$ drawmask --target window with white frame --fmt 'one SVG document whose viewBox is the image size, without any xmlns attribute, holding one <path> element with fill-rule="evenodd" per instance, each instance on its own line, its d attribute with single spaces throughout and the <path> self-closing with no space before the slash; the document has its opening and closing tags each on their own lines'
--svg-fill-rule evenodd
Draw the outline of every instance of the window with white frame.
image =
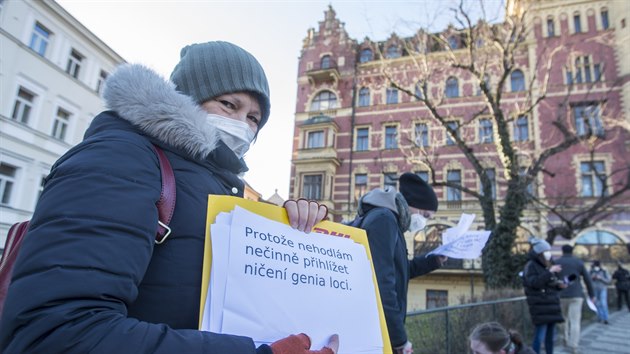
<svg viewBox="0 0 630 354">
<path fill-rule="evenodd" d="M 514 123 L 513 130 L 513 141 L 525 141 L 529 139 L 529 128 L 528 117 L 525 115 L 519 115 Z"/>
<path fill-rule="evenodd" d="M 525 91 L 525 80 L 524 75 L 522 71 L 518 69 L 516 69 L 510 74 L 511 90 L 512 92 L 516 92 Z"/>
<path fill-rule="evenodd" d="M 331 68 L 331 56 L 329 55 L 325 55 L 321 58 L 320 67 L 322 69 L 327 69 Z"/>
<path fill-rule="evenodd" d="M 579 84 L 584 83 L 597 82 L 602 79 L 602 63 L 594 63 L 591 56 L 586 55 L 576 57 L 573 63 L 574 64 L 571 69 L 567 69 L 566 74 L 566 80 L 568 85 L 575 83 Z"/>
<path fill-rule="evenodd" d="M 439 308 L 448 306 L 448 290 L 434 290 L 426 289 L 426 309 Z"/>
<path fill-rule="evenodd" d="M 608 194 L 606 180 L 605 163 L 602 161 L 589 161 L 580 163 L 581 179 L 581 197 L 600 197 Z"/>
<path fill-rule="evenodd" d="M 386 54 L 386 58 L 388 59 L 399 58 L 401 55 L 397 45 L 393 44 L 387 48 Z"/>
<path fill-rule="evenodd" d="M 423 180 L 428 183 L 429 181 L 429 172 L 427 171 L 416 171 L 415 174 L 417 175 Z"/>
<path fill-rule="evenodd" d="M 33 107 L 35 101 L 36 95 L 30 91 L 20 86 L 18 89 L 18 91 L 11 118 L 19 122 L 24 124 L 28 124 L 29 120 Z"/>
<path fill-rule="evenodd" d="M 491 185 L 491 195 L 492 199 L 496 199 L 496 173 L 494 168 L 488 168 L 483 170 L 490 181 Z M 483 186 L 482 188 L 481 179 L 480 181 L 480 186 L 479 190 L 481 195 L 484 195 Z"/>
<path fill-rule="evenodd" d="M 30 40 L 29 47 L 36 52 L 41 56 L 45 56 L 50 40 L 52 32 L 40 23 L 36 21 Z"/>
<path fill-rule="evenodd" d="M 373 58 L 373 54 L 371 49 L 367 48 L 366 48 L 362 50 L 361 51 L 359 59 L 359 62 L 362 63 L 368 62 L 372 60 Z"/>
<path fill-rule="evenodd" d="M 355 151 L 365 151 L 369 150 L 369 128 L 357 128 L 356 133 L 356 140 Z"/>
<path fill-rule="evenodd" d="M 384 187 L 389 186 L 394 187 L 392 188 L 397 188 L 397 186 L 398 178 L 397 173 L 384 173 L 384 180 L 383 178 L 384 183 Z"/>
<path fill-rule="evenodd" d="M 573 17 L 573 19 L 574 29 L 575 33 L 580 33 L 582 32 L 581 23 L 581 17 L 579 13 L 575 13 Z"/>
<path fill-rule="evenodd" d="M 456 36 L 450 36 L 448 39 L 448 44 L 450 48 L 454 50 L 459 48 L 459 41 Z"/>
<path fill-rule="evenodd" d="M 531 196 L 533 196 L 535 191 L 534 190 L 534 181 L 533 181 L 529 183 L 528 182 L 526 189 L 527 194 Z M 528 171 L 527 167 L 520 167 L 519 170 L 519 177 L 522 179 L 527 178 L 527 175 Z"/>
<path fill-rule="evenodd" d="M 358 105 L 360 107 L 365 107 L 370 105 L 370 92 L 369 88 L 365 87 L 363 87 L 359 90 Z"/>
<path fill-rule="evenodd" d="M 548 37 L 552 37 L 555 36 L 555 26 L 553 18 L 548 18 L 546 23 L 547 31 L 547 35 Z"/>
<path fill-rule="evenodd" d="M 319 130 L 317 131 L 311 131 L 307 132 L 307 146 L 305 146 L 309 149 L 319 148 L 323 148 L 324 146 L 324 132 L 323 130 Z"/>
<path fill-rule="evenodd" d="M 386 91 L 386 103 L 389 104 L 397 104 L 398 102 L 398 90 L 394 87 L 388 87 Z"/>
<path fill-rule="evenodd" d="M 596 103 L 579 103 L 571 106 L 575 124 L 576 134 L 581 137 L 594 135 L 600 137 L 604 136 L 605 132 L 601 119 L 600 105 Z"/>
<path fill-rule="evenodd" d="M 368 185 L 368 178 L 367 174 L 355 174 L 354 189 L 354 194 L 355 202 L 358 202 L 361 197 L 365 194 L 366 194 Z"/>
<path fill-rule="evenodd" d="M 490 83 L 490 79 L 488 74 L 484 74 L 484 83 L 487 89 L 490 90 L 491 88 Z M 481 86 L 481 81 L 477 87 L 477 90 L 476 95 L 481 95 L 482 91 Z"/>
<path fill-rule="evenodd" d="M 76 50 L 72 49 L 69 56 L 66 69 L 66 72 L 75 78 L 79 78 L 80 71 L 82 63 L 82 62 L 85 57 Z"/>
<path fill-rule="evenodd" d="M 101 69 L 97 83 L 96 88 L 96 92 L 100 94 L 103 88 L 104 83 L 108 76 L 108 74 L 106 71 L 102 70 Z"/>
<path fill-rule="evenodd" d="M 608 10 L 605 8 L 603 8 L 600 13 L 601 17 L 602 27 L 605 31 L 607 29 L 610 27 L 609 20 Z"/>
<path fill-rule="evenodd" d="M 445 96 L 449 98 L 452 98 L 459 97 L 459 89 L 458 80 L 454 77 L 449 77 L 446 82 L 445 91 Z"/>
<path fill-rule="evenodd" d="M 337 99 L 336 95 L 332 92 L 326 90 L 319 93 L 317 95 L 313 100 L 311 104 L 311 111 L 315 111 L 331 109 L 336 108 Z"/>
<path fill-rule="evenodd" d="M 398 147 L 397 136 L 397 126 L 386 126 L 385 129 L 385 149 L 395 149 Z"/>
<path fill-rule="evenodd" d="M 322 185 L 323 177 L 320 173 L 315 175 L 305 175 L 303 178 L 303 198 L 311 200 L 321 200 L 322 194 Z"/>
<path fill-rule="evenodd" d="M 414 94 L 415 94 L 417 100 L 425 99 L 424 98 L 428 91 L 427 82 L 423 82 L 419 81 L 420 82 L 416 83 L 415 88 Z"/>
<path fill-rule="evenodd" d="M 423 123 L 419 123 L 415 124 L 415 142 L 416 146 L 421 147 L 428 147 L 429 145 L 429 129 L 427 124 Z"/>
<path fill-rule="evenodd" d="M 455 137 L 460 137 L 459 126 L 458 122 L 456 121 L 448 121 L 450 122 L 446 122 L 446 124 L 449 128 L 455 132 Z M 455 145 L 455 140 L 452 139 L 450 134 L 447 129 L 445 129 L 446 141 L 446 145 Z"/>
<path fill-rule="evenodd" d="M 18 168 L 12 165 L 2 162 L 0 164 L 0 204 L 5 205 L 10 205 L 12 201 L 12 194 L 15 182 Z"/>
<path fill-rule="evenodd" d="M 479 135 L 480 143 L 492 143 L 493 141 L 493 125 L 491 120 L 489 119 L 481 119 L 479 122 Z"/>
<path fill-rule="evenodd" d="M 54 119 L 51 135 L 55 138 L 60 140 L 65 141 L 66 136 L 68 128 L 70 123 L 70 119 L 72 114 L 68 111 L 60 107 L 58 107 L 56 115 Z"/>
<path fill-rule="evenodd" d="M 461 186 L 461 170 L 447 170 L 447 183 L 457 186 Z M 461 191 L 459 188 L 452 186 L 447 186 L 447 201 L 461 201 Z"/>
</svg>

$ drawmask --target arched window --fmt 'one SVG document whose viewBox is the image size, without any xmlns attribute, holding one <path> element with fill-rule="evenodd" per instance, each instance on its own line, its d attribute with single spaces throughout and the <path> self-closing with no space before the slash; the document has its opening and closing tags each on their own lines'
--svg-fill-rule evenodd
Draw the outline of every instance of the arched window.
<svg viewBox="0 0 630 354">
<path fill-rule="evenodd" d="M 387 48 L 386 57 L 387 58 L 389 59 L 398 58 L 401 56 L 398 48 L 396 45 L 392 44 Z"/>
<path fill-rule="evenodd" d="M 369 106 L 370 104 L 370 92 L 369 88 L 365 87 L 362 87 L 359 91 L 359 93 L 358 106 L 362 107 Z"/>
<path fill-rule="evenodd" d="M 524 75 L 522 71 L 518 69 L 515 69 L 511 74 L 511 88 L 512 92 L 517 92 L 526 90 L 525 89 L 525 82 Z"/>
<path fill-rule="evenodd" d="M 445 93 L 446 97 L 450 98 L 459 97 L 459 91 L 458 80 L 454 77 L 449 77 L 446 82 Z"/>
<path fill-rule="evenodd" d="M 319 93 L 313 100 L 311 104 L 311 111 L 317 111 L 331 109 L 336 108 L 336 104 L 337 100 L 336 96 L 333 92 L 329 91 L 323 91 Z"/>
<path fill-rule="evenodd" d="M 362 50 L 361 51 L 359 59 L 359 62 L 362 63 L 368 62 L 372 60 L 373 58 L 373 54 L 371 49 L 367 48 Z"/>
<path fill-rule="evenodd" d="M 573 254 L 586 261 L 600 260 L 603 263 L 607 263 L 611 264 L 616 260 L 624 259 L 628 261 L 628 252 L 625 242 L 616 235 L 608 231 L 596 229 L 584 232 L 578 235 L 575 240 L 575 245 Z"/>
<path fill-rule="evenodd" d="M 330 55 L 326 55 L 322 57 L 321 62 L 320 68 L 323 69 L 329 69 L 331 66 L 331 59 Z"/>
</svg>

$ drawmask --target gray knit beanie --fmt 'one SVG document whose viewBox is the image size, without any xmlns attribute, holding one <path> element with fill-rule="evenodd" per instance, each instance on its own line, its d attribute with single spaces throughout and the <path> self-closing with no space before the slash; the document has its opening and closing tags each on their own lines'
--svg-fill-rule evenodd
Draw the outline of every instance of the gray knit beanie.
<svg viewBox="0 0 630 354">
<path fill-rule="evenodd" d="M 258 98 L 262 113 L 259 129 L 267 122 L 270 112 L 270 98 L 268 82 L 262 67 L 253 55 L 241 48 L 231 43 L 222 41 L 215 41 L 205 43 L 188 45 L 180 51 L 180 61 L 175 67 L 170 77 L 171 81 L 175 84 L 178 91 L 193 98 L 199 104 L 218 96 L 225 94 L 243 91 L 254 93 Z"/>
<path fill-rule="evenodd" d="M 529 240 L 533 250 L 536 254 L 540 254 L 546 251 L 550 251 L 551 247 L 548 242 L 542 239 L 534 237 L 531 237 Z"/>
</svg>

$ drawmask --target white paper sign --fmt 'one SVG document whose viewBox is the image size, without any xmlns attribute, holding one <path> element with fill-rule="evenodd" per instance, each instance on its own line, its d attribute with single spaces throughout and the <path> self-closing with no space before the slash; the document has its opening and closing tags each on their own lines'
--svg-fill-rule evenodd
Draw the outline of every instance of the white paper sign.
<svg viewBox="0 0 630 354">
<path fill-rule="evenodd" d="M 480 257 L 483 249 L 490 235 L 490 231 L 469 231 L 476 214 L 462 214 L 458 223 L 455 227 L 445 230 L 442 236 L 443 244 L 439 247 L 428 253 L 427 255 L 432 254 L 447 256 L 451 258 L 464 259 L 474 259 Z"/>
<path fill-rule="evenodd" d="M 369 294 L 376 294 L 370 265 L 364 246 L 349 239 L 314 233 L 307 234 L 298 231 L 285 224 L 273 221 L 236 206 L 231 219 L 223 217 L 219 220 L 230 224 L 212 225 L 211 229 L 213 254 L 210 287 L 202 320 L 202 330 L 249 336 L 258 344 L 270 343 L 289 335 L 304 332 L 312 338 L 312 348 L 319 349 L 327 343 L 330 335 L 337 333 L 340 337 L 339 353 L 382 353 L 383 347 L 376 297 Z"/>
</svg>

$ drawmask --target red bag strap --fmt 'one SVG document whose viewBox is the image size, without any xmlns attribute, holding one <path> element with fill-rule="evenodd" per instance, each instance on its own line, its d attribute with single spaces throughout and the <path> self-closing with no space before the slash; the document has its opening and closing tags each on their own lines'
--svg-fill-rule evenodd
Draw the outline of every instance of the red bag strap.
<svg viewBox="0 0 630 354">
<path fill-rule="evenodd" d="M 155 145 L 153 145 L 155 151 L 160 165 L 162 186 L 160 198 L 156 205 L 158 209 L 158 228 L 155 243 L 160 244 L 164 242 L 171 233 L 170 227 L 168 226 L 172 218 L 176 201 L 176 187 L 174 174 L 170 163 L 162 149 Z"/>
</svg>

